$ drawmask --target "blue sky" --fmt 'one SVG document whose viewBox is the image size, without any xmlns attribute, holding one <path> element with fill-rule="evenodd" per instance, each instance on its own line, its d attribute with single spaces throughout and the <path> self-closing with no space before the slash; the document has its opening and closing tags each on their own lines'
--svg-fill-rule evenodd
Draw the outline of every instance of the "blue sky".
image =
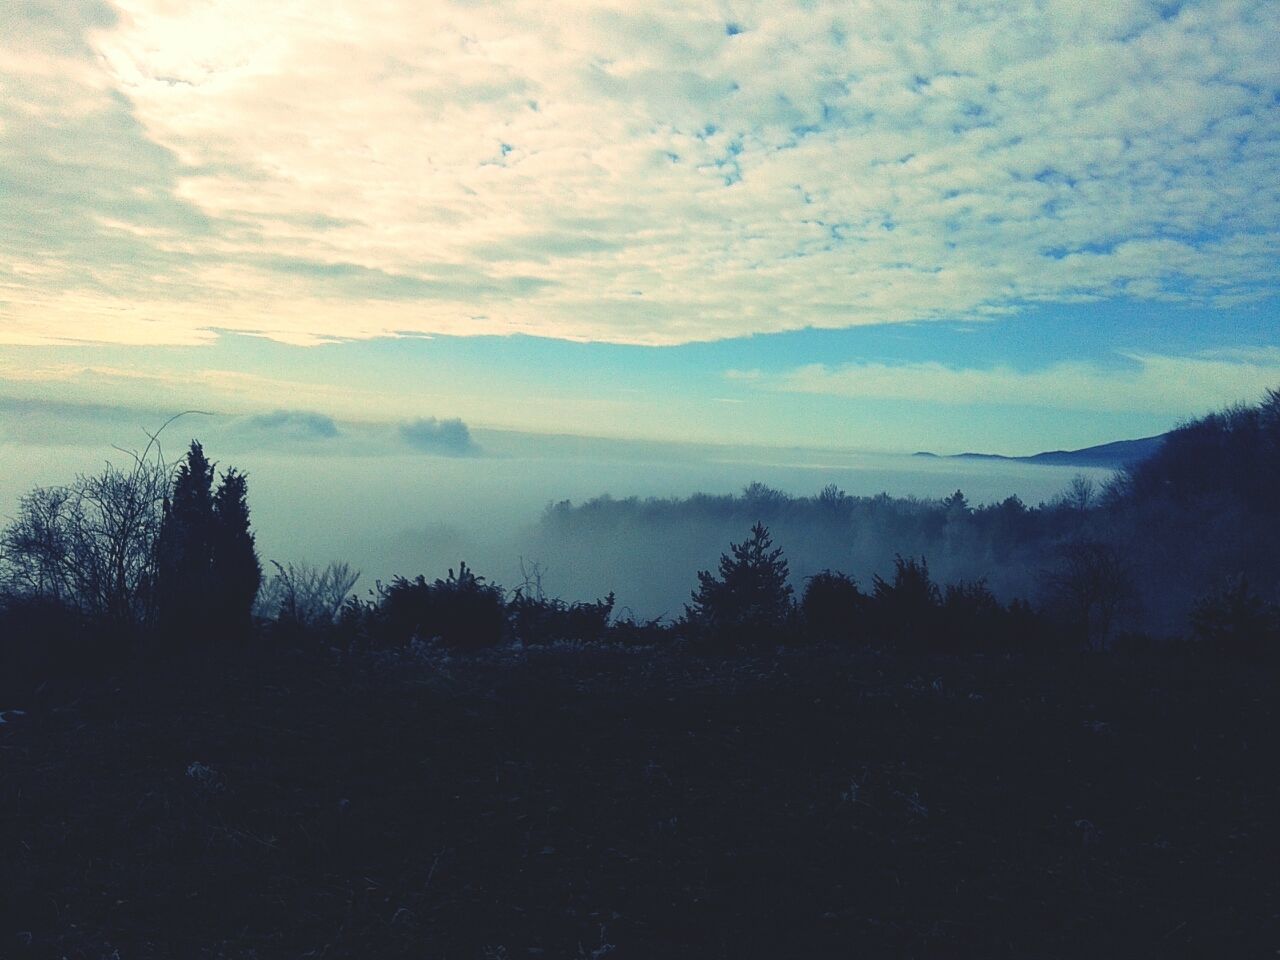
<svg viewBox="0 0 1280 960">
<path fill-rule="evenodd" d="M 607 436 L 912 450 L 1028 452 L 1159 432 L 1188 416 L 1280 386 L 1280 67 L 1274 54 L 1280 7 L 1269 2 L 820 3 L 334 3 L 323 8 L 246 0 L 85 2 L 36 0 L 0 15 L 0 395 L 238 413 L 295 408 L 350 419 L 462 418 L 471 425 Z"/>
</svg>

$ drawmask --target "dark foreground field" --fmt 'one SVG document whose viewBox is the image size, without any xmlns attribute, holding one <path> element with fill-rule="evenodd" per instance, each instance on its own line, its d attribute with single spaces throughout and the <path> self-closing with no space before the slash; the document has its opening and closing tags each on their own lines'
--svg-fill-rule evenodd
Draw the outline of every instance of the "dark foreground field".
<svg viewBox="0 0 1280 960">
<path fill-rule="evenodd" d="M 1267 670 L 1178 659 L 919 660 L 818 652 L 717 660 L 643 652 L 553 650 L 458 659 L 343 663 L 316 655 L 260 655 L 220 665 L 170 663 L 91 682 L 57 684 L 0 708 L 27 710 L 0 726 L 0 958 L 413 958 L 1218 957 L 1271 956 L 1280 948 L 1280 774 L 1276 762 L 1275 676 Z"/>
</svg>

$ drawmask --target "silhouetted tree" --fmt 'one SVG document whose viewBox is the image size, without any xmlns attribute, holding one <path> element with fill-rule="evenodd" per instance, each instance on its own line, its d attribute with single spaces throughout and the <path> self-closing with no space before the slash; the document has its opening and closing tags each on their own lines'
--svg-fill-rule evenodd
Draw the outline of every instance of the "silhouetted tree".
<svg viewBox="0 0 1280 960">
<path fill-rule="evenodd" d="M 162 522 L 156 544 L 157 608 L 160 627 L 186 638 L 207 638 L 222 630 L 244 630 L 248 625 L 253 603 L 261 585 L 262 573 L 250 528 L 246 477 L 232 467 L 223 473 L 216 492 L 213 485 L 214 469 L 198 441 L 193 440 L 175 475 L 170 494 L 164 501 Z"/>
<path fill-rule="evenodd" d="M 800 604 L 801 616 L 806 633 L 814 639 L 847 641 L 861 639 L 867 628 L 866 622 L 868 599 L 859 589 L 855 580 L 843 573 L 827 570 L 807 578 Z"/>
<path fill-rule="evenodd" d="M 74 550 L 71 540 L 74 525 L 71 520 L 73 491 L 68 487 L 42 487 L 20 498 L 17 516 L 0 537 L 0 570 L 5 595 L 58 604 L 73 604 L 77 599 L 77 577 L 72 565 Z"/>
<path fill-rule="evenodd" d="M 211 545 L 211 590 L 217 616 L 229 629 L 243 631 L 249 626 L 253 605 L 262 583 L 262 569 L 255 547 L 255 538 L 250 526 L 245 475 L 232 468 L 224 473 L 213 497 L 213 523 Z"/>
<path fill-rule="evenodd" d="M 1076 474 L 1072 479 L 1066 490 L 1061 495 L 1060 502 L 1064 507 L 1081 515 L 1086 514 L 1095 503 L 1097 499 L 1096 486 L 1092 480 L 1083 474 Z"/>
<path fill-rule="evenodd" d="M 939 638 L 941 649 L 965 652 L 986 652 L 1002 648 L 1006 645 L 1005 627 L 1006 611 L 983 580 L 979 580 L 949 584 L 943 593 L 940 611 L 942 634 Z"/>
<path fill-rule="evenodd" d="M 125 470 L 111 465 L 98 474 L 78 476 L 70 485 L 37 489 L 20 499 L 16 520 L 0 534 L 0 591 L 21 598 L 62 605 L 126 631 L 146 623 L 151 617 L 155 578 L 155 546 L 162 519 L 162 506 L 169 478 L 163 464 L 144 455 L 134 455 L 134 464 Z"/>
<path fill-rule="evenodd" d="M 780 512 L 791 500 L 790 496 L 784 492 L 770 487 L 763 483 L 754 480 L 744 488 L 739 499 L 744 506 L 751 510 L 758 516 L 773 516 Z"/>
<path fill-rule="evenodd" d="M 942 500 L 942 505 L 949 518 L 963 518 L 971 513 L 971 508 L 967 498 L 962 490 L 958 489 L 952 494 Z"/>
<path fill-rule="evenodd" d="M 853 499 L 835 484 L 831 483 L 824 486 L 814 499 L 817 505 L 825 511 L 832 513 L 837 513 L 847 508 Z"/>
<path fill-rule="evenodd" d="M 1246 509 L 1274 517 L 1280 513 L 1280 501 L 1274 495 L 1275 478 L 1280 470 L 1280 391 L 1269 390 L 1259 405 L 1238 404 L 1184 423 L 1166 436 L 1164 443 L 1153 455 L 1127 470 L 1126 486 L 1131 495 L 1140 501 L 1164 500 L 1191 506 L 1205 498 L 1230 498 Z"/>
<path fill-rule="evenodd" d="M 277 628 L 288 638 L 297 639 L 306 634 L 321 635 L 332 626 L 343 610 L 360 575 L 345 562 L 332 562 L 321 569 L 304 562 L 283 564 L 271 560 L 275 572 L 263 586 L 257 597 L 257 608 L 260 616 L 275 620 Z"/>
<path fill-rule="evenodd" d="M 930 577 L 927 561 L 923 556 L 918 560 L 896 556 L 893 581 L 889 582 L 877 575 L 873 579 L 874 613 L 882 639 L 899 648 L 915 650 L 923 649 L 935 641 L 939 627 L 940 591 Z"/>
<path fill-rule="evenodd" d="M 1058 566 L 1045 575 L 1047 603 L 1077 634 L 1088 648 L 1096 650 L 1109 649 L 1121 618 L 1135 602 L 1135 593 L 1129 572 L 1117 548 L 1105 542 L 1089 540 L 1076 540 L 1060 546 Z"/>
<path fill-rule="evenodd" d="M 163 521 L 157 546 L 157 599 L 160 624 L 165 630 L 178 631 L 188 637 L 205 633 L 211 628 L 210 619 L 214 606 L 211 593 L 214 529 L 212 481 L 214 467 L 207 459 L 199 442 L 192 440 L 188 453 L 180 465 L 170 495 L 164 503 Z"/>
<path fill-rule="evenodd" d="M 721 555 L 718 577 L 707 571 L 698 572 L 699 589 L 692 594 L 692 604 L 686 607 L 686 619 L 709 637 L 722 641 L 742 641 L 775 637 L 788 622 L 792 611 L 792 589 L 788 582 L 788 566 L 780 548 L 774 548 L 767 527 L 758 522 L 751 528 L 751 536 L 741 543 L 730 544 L 730 553 Z"/>
</svg>

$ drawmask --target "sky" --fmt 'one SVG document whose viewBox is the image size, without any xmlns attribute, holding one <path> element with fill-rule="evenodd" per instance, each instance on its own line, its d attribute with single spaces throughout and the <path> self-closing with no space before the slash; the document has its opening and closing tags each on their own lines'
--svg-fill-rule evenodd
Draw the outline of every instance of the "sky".
<svg viewBox="0 0 1280 960">
<path fill-rule="evenodd" d="M 409 445 L 468 427 L 700 443 L 1022 453 L 1156 434 L 1188 417 L 1280 387 L 1280 3 L 1261 2 L 871 2 L 345 2 L 20 0 L 0 7 L 0 396 L 26 404 L 91 404 L 166 412 L 196 407 L 226 414 L 398 423 Z"/>
</svg>

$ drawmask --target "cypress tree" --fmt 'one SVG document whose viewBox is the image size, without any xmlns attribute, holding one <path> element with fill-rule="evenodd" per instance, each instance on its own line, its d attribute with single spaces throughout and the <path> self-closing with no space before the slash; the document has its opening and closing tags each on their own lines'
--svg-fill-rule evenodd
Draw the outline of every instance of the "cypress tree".
<svg viewBox="0 0 1280 960">
<path fill-rule="evenodd" d="M 207 629 L 211 606 L 208 588 L 212 569 L 212 544 L 214 531 L 212 486 L 213 467 L 204 454 L 201 444 L 194 439 L 185 458 L 179 467 L 170 496 L 164 503 L 162 524 L 157 544 L 157 611 L 161 628 L 190 637 Z"/>
<path fill-rule="evenodd" d="M 262 569 L 255 548 L 255 538 L 250 526 L 245 475 L 232 468 L 224 473 L 213 499 L 213 532 L 211 562 L 212 586 L 211 594 L 217 605 L 215 612 L 219 621 L 229 629 L 242 633 L 249 625 L 254 601 L 261 585 Z"/>
</svg>

